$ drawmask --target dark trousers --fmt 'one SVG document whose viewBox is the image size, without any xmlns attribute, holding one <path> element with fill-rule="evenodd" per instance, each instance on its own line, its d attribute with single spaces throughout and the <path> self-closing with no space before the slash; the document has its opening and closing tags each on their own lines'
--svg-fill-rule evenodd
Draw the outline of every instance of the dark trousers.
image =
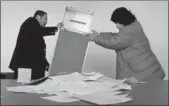
<svg viewBox="0 0 169 106">
<path fill-rule="evenodd" d="M 32 68 L 32 71 L 31 80 L 34 80 L 42 78 L 45 76 L 45 68 L 41 67 L 34 67 L 36 68 Z M 18 77 L 18 70 L 14 71 L 14 79 L 17 79 Z"/>
</svg>

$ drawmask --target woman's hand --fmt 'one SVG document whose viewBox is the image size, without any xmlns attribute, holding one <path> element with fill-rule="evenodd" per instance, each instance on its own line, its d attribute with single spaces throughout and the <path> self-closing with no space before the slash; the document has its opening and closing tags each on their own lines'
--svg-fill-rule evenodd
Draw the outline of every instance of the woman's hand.
<svg viewBox="0 0 169 106">
<path fill-rule="evenodd" d="M 132 78 L 128 78 L 125 82 L 125 83 L 130 84 L 135 83 L 139 83 L 139 81 L 134 77 L 130 77 Z"/>
<path fill-rule="evenodd" d="M 93 30 L 91 31 L 93 32 L 86 34 L 85 35 L 86 39 L 90 41 L 93 41 L 95 37 L 99 35 L 99 33 Z"/>
</svg>

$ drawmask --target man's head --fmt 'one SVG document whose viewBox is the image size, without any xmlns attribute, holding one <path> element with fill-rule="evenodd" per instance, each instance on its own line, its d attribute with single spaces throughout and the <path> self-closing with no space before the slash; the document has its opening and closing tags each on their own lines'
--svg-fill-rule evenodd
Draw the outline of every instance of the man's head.
<svg viewBox="0 0 169 106">
<path fill-rule="evenodd" d="M 123 28 L 123 27 L 128 25 L 135 21 L 136 19 L 135 15 L 134 15 L 128 10 L 124 7 L 119 7 L 121 8 L 118 8 L 115 10 L 114 11 L 112 14 L 111 19 L 111 21 L 115 23 L 117 28 L 119 29 Z"/>
<path fill-rule="evenodd" d="M 36 18 L 40 25 L 43 27 L 47 24 L 47 13 L 41 10 L 37 10 L 34 15 L 34 18 Z"/>
</svg>

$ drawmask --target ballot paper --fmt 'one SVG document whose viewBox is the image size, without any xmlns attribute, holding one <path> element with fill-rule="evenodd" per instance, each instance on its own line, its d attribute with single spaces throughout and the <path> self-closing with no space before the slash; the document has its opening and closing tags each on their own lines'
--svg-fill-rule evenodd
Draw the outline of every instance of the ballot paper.
<svg viewBox="0 0 169 106">
<path fill-rule="evenodd" d="M 31 81 L 31 69 L 27 68 L 18 68 L 18 75 L 17 82 L 20 83 L 30 83 Z"/>
<path fill-rule="evenodd" d="M 129 95 L 121 95 L 122 91 L 120 91 L 121 89 L 130 90 L 131 90 L 131 86 L 124 83 L 125 79 L 121 80 L 117 80 L 108 78 L 107 79 L 105 78 L 99 79 L 99 78 L 104 76 L 100 73 L 92 72 L 94 73 L 87 73 L 83 74 L 76 72 L 73 73 L 65 75 L 60 75 L 52 76 L 45 80 L 44 82 L 37 85 L 26 85 L 11 87 L 7 87 L 8 92 L 9 91 L 16 92 L 35 93 L 40 94 L 47 94 L 50 96 L 43 97 L 41 98 L 58 102 L 69 102 L 78 101 L 79 99 L 98 104 L 113 104 L 125 102 L 132 100 L 132 99 L 127 96 Z"/>
<path fill-rule="evenodd" d="M 44 94 L 52 95 L 57 94 L 57 89 L 59 85 L 59 82 L 56 81 L 51 79 L 48 79 L 46 80 L 42 83 L 35 86 L 33 89 L 34 92 L 39 92 L 39 91 Z"/>
<path fill-rule="evenodd" d="M 33 90 L 32 89 L 36 86 L 16 86 L 14 87 L 7 87 L 7 91 L 18 92 L 31 93 L 33 93 Z"/>
<path fill-rule="evenodd" d="M 82 100 L 89 102 L 94 103 L 98 105 L 109 105 L 121 103 L 126 102 L 128 102 L 132 100 L 132 98 L 127 95 L 129 94 L 119 94 L 119 92 L 114 92 L 102 91 L 98 91 L 100 92 L 95 92 L 90 94 L 80 95 L 72 95 L 75 97 Z"/>
<path fill-rule="evenodd" d="M 58 82 L 65 81 L 74 81 L 81 80 L 85 78 L 84 76 L 77 72 L 75 72 L 70 74 L 64 75 L 62 75 L 52 76 L 48 78 L 52 78 L 52 80 L 54 80 Z"/>
<path fill-rule="evenodd" d="M 79 99 L 71 97 L 68 93 L 62 92 L 58 92 L 57 95 L 53 96 L 51 96 L 41 97 L 41 98 L 53 101 L 58 102 L 70 102 L 81 101 Z"/>
<path fill-rule="evenodd" d="M 64 91 L 68 92 L 72 94 L 76 94 L 81 95 L 88 94 L 99 91 L 110 89 L 110 88 L 109 86 L 105 86 L 105 85 L 99 82 L 93 82 L 95 81 L 87 82 L 79 81 L 75 82 L 75 81 L 73 82 L 61 83 L 59 87 L 58 86 L 58 91 Z M 120 88 L 116 89 L 119 90 L 119 89 Z"/>
<path fill-rule="evenodd" d="M 41 97 L 41 98 L 53 101 L 58 102 L 65 102 L 63 103 L 67 102 L 71 102 L 80 101 L 79 99 L 67 97 L 68 96 L 47 96 L 45 97 Z"/>
<path fill-rule="evenodd" d="M 105 75 L 98 73 L 93 74 L 95 75 L 89 75 L 89 74 L 82 80 L 85 81 L 93 81 L 98 79 L 104 76 Z"/>
<path fill-rule="evenodd" d="M 87 76 L 92 76 L 98 73 L 95 72 L 84 72 L 80 74 Z"/>
</svg>

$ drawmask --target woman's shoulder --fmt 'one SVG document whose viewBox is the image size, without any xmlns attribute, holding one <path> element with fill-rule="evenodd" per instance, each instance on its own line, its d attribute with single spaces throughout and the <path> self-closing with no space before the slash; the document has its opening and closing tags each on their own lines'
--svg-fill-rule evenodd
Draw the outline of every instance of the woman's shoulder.
<svg viewBox="0 0 169 106">
<path fill-rule="evenodd" d="M 135 21 L 132 23 L 124 27 L 120 32 L 127 33 L 138 33 L 142 31 L 143 31 L 142 27 L 139 21 L 135 20 L 137 21 Z"/>
</svg>

